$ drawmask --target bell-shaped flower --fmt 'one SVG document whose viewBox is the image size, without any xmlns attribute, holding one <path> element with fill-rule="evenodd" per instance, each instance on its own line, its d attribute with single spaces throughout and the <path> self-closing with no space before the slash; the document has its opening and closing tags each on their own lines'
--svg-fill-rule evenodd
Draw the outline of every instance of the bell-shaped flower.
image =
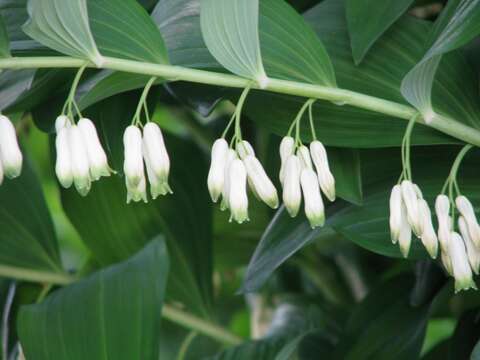
<svg viewBox="0 0 480 360">
<path fill-rule="evenodd" d="M 96 128 L 92 121 L 86 118 L 83 118 L 79 120 L 77 125 L 81 132 L 88 156 L 90 167 L 91 180 L 99 180 L 103 176 L 110 176 L 110 170 L 106 154 L 99 139 Z"/>
<path fill-rule="evenodd" d="M 302 195 L 301 192 L 300 176 L 301 174 L 301 166 L 300 159 L 295 155 L 291 155 L 287 160 L 285 166 L 285 175 L 283 187 L 283 201 L 286 208 L 291 217 L 295 217 L 297 215 L 300 208 Z"/>
<path fill-rule="evenodd" d="M 472 275 L 472 271 L 469 262 L 464 242 L 461 236 L 457 232 L 452 232 L 449 245 L 449 249 L 448 254 L 451 261 L 453 273 L 453 277 L 455 278 L 455 292 L 458 292 L 462 290 L 466 290 L 471 288 L 476 289 L 476 286 L 473 280 Z"/>
<path fill-rule="evenodd" d="M 279 149 L 281 161 L 281 166 L 279 176 L 280 181 L 283 186 L 285 168 L 285 164 L 289 156 L 294 154 L 295 148 L 295 141 L 292 137 L 288 136 L 287 136 L 282 139 L 282 140 L 280 144 L 280 149 Z"/>
<path fill-rule="evenodd" d="M 61 115 L 57 117 L 55 123 L 55 128 L 57 135 L 60 131 L 60 130 L 71 125 L 71 123 L 69 119 L 66 115 Z"/>
<path fill-rule="evenodd" d="M 301 172 L 301 178 L 300 178 L 304 201 L 305 211 L 306 216 L 312 228 L 323 226 L 325 222 L 325 216 L 324 207 L 322 199 L 319 185 L 317 175 L 312 168 L 304 168 Z"/>
<path fill-rule="evenodd" d="M 418 208 L 418 197 L 414 187 L 412 183 L 408 180 L 404 180 L 401 184 L 402 192 L 402 198 L 407 210 L 407 214 L 408 220 L 411 226 L 413 231 L 417 237 L 421 237 L 423 224 Z"/>
<path fill-rule="evenodd" d="M 70 147 L 68 132 L 69 132 L 68 128 L 64 127 L 59 127 L 56 137 L 55 141 L 56 149 L 56 160 L 55 171 L 58 179 L 61 185 L 65 188 L 70 188 L 73 183 L 72 158 Z"/>
<path fill-rule="evenodd" d="M 21 174 L 23 158 L 18 142 L 15 128 L 9 119 L 5 115 L 0 115 L 0 157 L 3 167 L 4 174 L 9 178 L 13 178 L 17 177 Z"/>
<path fill-rule="evenodd" d="M 211 163 L 210 167 L 207 181 L 209 192 L 213 202 L 217 202 L 217 201 L 221 194 L 224 186 L 225 176 L 225 168 L 227 160 L 227 156 L 229 148 L 228 144 L 226 140 L 222 138 L 215 141 L 212 147 L 211 154 Z"/>
<path fill-rule="evenodd" d="M 407 211 L 405 204 L 402 201 L 401 206 L 401 224 L 398 242 L 399 242 L 400 251 L 405 258 L 407 258 L 410 250 L 412 237 L 412 229 L 410 224 L 408 220 Z"/>
<path fill-rule="evenodd" d="M 297 156 L 299 157 L 302 168 L 302 169 L 309 168 L 313 168 L 313 166 L 311 158 L 309 149 L 305 146 L 303 145 L 298 148 L 297 152 Z"/>
<path fill-rule="evenodd" d="M 229 165 L 228 173 L 229 181 L 229 187 L 227 195 L 228 199 L 228 204 L 231 212 L 231 216 L 230 220 L 234 220 L 240 224 L 248 220 L 248 207 L 247 184 L 247 175 L 244 163 L 239 159 L 234 159 Z"/>
<path fill-rule="evenodd" d="M 255 156 L 255 152 L 252 146 L 248 141 L 242 140 L 236 144 L 236 148 L 238 155 L 242 160 L 248 156 L 251 155 L 251 156 Z"/>
<path fill-rule="evenodd" d="M 157 185 L 157 189 L 151 193 L 166 195 L 165 194 L 172 191 L 168 183 L 168 179 L 170 168 L 170 161 L 160 128 L 156 123 L 150 122 L 144 126 L 143 133 L 143 150 L 145 162 L 150 170 L 149 181 L 152 186 L 152 183 Z M 156 176 L 156 181 L 151 179 Z"/>
<path fill-rule="evenodd" d="M 390 214 L 389 219 L 390 230 L 392 243 L 397 243 L 400 233 L 402 221 L 402 202 L 401 185 L 395 185 L 392 189 L 389 201 Z"/>
<path fill-rule="evenodd" d="M 146 185 L 146 180 L 144 175 L 137 184 L 133 185 L 129 183 L 127 178 L 126 177 L 127 197 L 127 204 L 128 204 L 133 201 L 134 202 L 138 202 L 143 200 L 146 204 L 148 202 L 147 198 Z"/>
<path fill-rule="evenodd" d="M 223 211 L 229 208 L 229 204 L 228 195 L 230 187 L 230 185 L 229 168 L 234 159 L 238 159 L 238 156 L 235 150 L 232 149 L 228 149 L 226 159 L 224 177 L 224 184 L 222 192 L 222 196 L 221 209 Z"/>
<path fill-rule="evenodd" d="M 335 186 L 335 180 L 330 170 L 326 150 L 322 143 L 315 140 L 310 145 L 310 153 L 314 164 L 317 171 L 319 183 L 322 191 L 325 195 L 330 201 L 334 201 L 336 197 Z"/>
<path fill-rule="evenodd" d="M 467 223 L 463 216 L 460 216 L 458 220 L 458 224 L 460 232 L 465 244 L 467 252 L 468 259 L 471 267 L 475 274 L 479 275 L 480 263 L 480 248 L 478 248 L 472 240 L 469 232 Z"/>
<path fill-rule="evenodd" d="M 452 263 L 449 256 L 448 252 L 442 250 L 440 253 L 441 253 L 441 261 L 447 273 L 451 276 L 453 276 L 453 272 Z"/>
<path fill-rule="evenodd" d="M 423 225 L 422 230 L 421 240 L 423 244 L 430 256 L 434 259 L 437 257 L 438 249 L 438 239 L 432 223 L 431 212 L 427 202 L 423 199 L 418 200 L 418 204 L 420 215 L 423 220 Z"/>
<path fill-rule="evenodd" d="M 135 188 L 141 181 L 145 179 L 143 157 L 142 133 L 138 127 L 132 125 L 127 127 L 124 133 L 123 139 L 124 147 L 124 172 L 127 184 Z"/>
<path fill-rule="evenodd" d="M 81 131 L 75 124 L 66 128 L 68 132 L 68 136 L 70 149 L 71 165 L 74 184 L 80 195 L 86 196 L 90 190 L 91 186 L 90 169 L 88 155 Z"/>
<path fill-rule="evenodd" d="M 450 208 L 450 202 L 448 197 L 444 195 L 438 195 L 436 199 L 435 205 L 435 209 L 437 217 L 438 223 L 438 239 L 440 243 L 442 252 L 444 253 L 448 253 L 448 244 L 450 240 L 451 234 L 451 230 L 452 226 L 451 221 L 449 214 Z"/>
<path fill-rule="evenodd" d="M 169 182 L 161 181 L 155 174 L 151 167 L 151 162 L 148 153 L 145 152 L 144 155 L 145 166 L 147 171 L 147 175 L 150 186 L 150 191 L 151 195 L 154 200 L 158 198 L 159 195 L 163 196 L 168 194 L 173 192 L 172 191 L 168 183 Z M 141 197 L 146 203 L 146 193 L 144 196 L 142 192 Z"/>
<path fill-rule="evenodd" d="M 456 206 L 460 213 L 463 217 L 466 223 L 470 234 L 471 240 L 475 243 L 477 247 L 480 247 L 480 227 L 478 223 L 476 218 L 474 209 L 470 201 L 464 196 L 458 196 L 455 201 Z"/>
<path fill-rule="evenodd" d="M 259 199 L 266 203 L 269 206 L 274 209 L 278 207 L 279 203 L 277 191 L 271 180 L 269 178 L 259 160 L 255 157 L 251 155 L 247 155 L 243 160 L 247 174 L 249 182 L 254 190 Z"/>
</svg>

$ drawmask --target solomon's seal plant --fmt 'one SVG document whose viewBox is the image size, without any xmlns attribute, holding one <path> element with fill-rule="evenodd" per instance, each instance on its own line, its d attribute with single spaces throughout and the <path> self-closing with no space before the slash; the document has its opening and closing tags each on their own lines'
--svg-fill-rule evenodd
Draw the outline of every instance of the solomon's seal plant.
<svg viewBox="0 0 480 360">
<path fill-rule="evenodd" d="M 476 359 L 480 353 L 478 276 L 480 272 L 480 188 L 479 184 L 480 148 L 480 0 L 26 0 L 0 2 L 0 360 L 140 360 L 421 359 L 445 358 Z"/>
</svg>

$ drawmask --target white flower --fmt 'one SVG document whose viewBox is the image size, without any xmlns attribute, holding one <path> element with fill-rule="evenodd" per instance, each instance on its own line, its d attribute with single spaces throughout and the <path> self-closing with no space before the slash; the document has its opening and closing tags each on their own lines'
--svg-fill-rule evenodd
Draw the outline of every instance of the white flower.
<svg viewBox="0 0 480 360">
<path fill-rule="evenodd" d="M 480 263 L 480 249 L 475 245 L 470 236 L 467 223 L 463 216 L 460 216 L 458 220 L 458 224 L 460 232 L 465 244 L 470 265 L 475 274 L 479 275 Z"/>
<path fill-rule="evenodd" d="M 441 253 L 441 260 L 444 267 L 447 272 L 450 276 L 453 276 L 453 272 L 452 263 L 448 254 L 448 253 L 442 250 Z"/>
<path fill-rule="evenodd" d="M 68 136 L 70 151 L 71 163 L 74 185 L 81 196 L 86 196 L 90 190 L 91 185 L 89 161 L 87 151 L 84 143 L 82 134 L 80 130 L 75 124 L 67 128 Z"/>
<path fill-rule="evenodd" d="M 285 136 L 282 140 L 280 144 L 280 151 L 281 165 L 279 177 L 281 183 L 283 184 L 285 168 L 285 164 L 289 156 L 294 154 L 295 146 L 295 142 L 293 138 L 289 136 Z"/>
<path fill-rule="evenodd" d="M 325 218 L 324 207 L 320 191 L 317 175 L 312 168 L 304 168 L 301 173 L 301 186 L 303 193 L 305 208 L 305 214 L 309 221 L 312 228 L 323 226 L 325 222 Z"/>
<path fill-rule="evenodd" d="M 283 201 L 287 210 L 291 217 L 295 217 L 298 213 L 301 203 L 301 187 L 300 183 L 301 167 L 300 159 L 295 155 L 291 155 L 287 160 L 285 166 L 285 175 L 283 189 Z"/>
<path fill-rule="evenodd" d="M 477 221 L 473 207 L 469 200 L 464 196 L 458 196 L 455 201 L 457 208 L 464 218 L 470 235 L 471 240 L 475 243 L 477 247 L 480 247 L 480 227 Z"/>
<path fill-rule="evenodd" d="M 88 156 L 90 168 L 91 180 L 99 180 L 103 176 L 110 176 L 110 170 L 106 154 L 102 146 L 95 127 L 92 121 L 86 118 L 83 118 L 79 120 L 77 125 L 81 132 Z"/>
<path fill-rule="evenodd" d="M 69 132 L 68 128 L 64 127 L 59 127 L 55 141 L 56 145 L 56 162 L 55 171 L 58 179 L 61 185 L 65 188 L 70 188 L 73 182 L 72 161 L 71 153 L 70 149 L 68 132 Z"/>
<path fill-rule="evenodd" d="M 302 169 L 307 168 L 313 168 L 309 150 L 306 146 L 303 145 L 299 147 L 297 151 L 297 155 L 299 158 L 301 163 Z"/>
<path fill-rule="evenodd" d="M 411 226 L 413 231 L 417 237 L 420 237 L 422 233 L 422 228 L 423 224 L 419 215 L 418 206 L 418 196 L 412 183 L 408 180 L 404 180 L 401 184 L 402 192 L 402 198 L 407 210 L 407 214 L 408 220 Z"/>
<path fill-rule="evenodd" d="M 13 178 L 17 177 L 21 174 L 23 159 L 23 157 L 19 147 L 15 128 L 9 119 L 5 115 L 0 115 L 0 157 L 4 174 L 9 178 Z"/>
<path fill-rule="evenodd" d="M 228 173 L 229 181 L 229 187 L 227 195 L 228 199 L 228 204 L 231 212 L 231 216 L 230 220 L 234 220 L 240 224 L 248 220 L 248 208 L 247 185 L 247 176 L 245 167 L 243 162 L 238 159 L 234 159 L 229 165 Z"/>
<path fill-rule="evenodd" d="M 392 189 L 389 202 L 390 214 L 389 221 L 391 237 L 392 243 L 397 243 L 400 233 L 401 226 L 402 222 L 402 200 L 401 189 L 400 185 L 395 185 Z"/>
<path fill-rule="evenodd" d="M 412 231 L 411 225 L 409 223 L 407 214 L 407 210 L 405 205 L 402 201 L 401 206 L 401 224 L 398 242 L 399 242 L 400 251 L 405 258 L 407 258 L 410 250 L 411 245 Z"/>
<path fill-rule="evenodd" d="M 277 208 L 279 203 L 277 191 L 273 184 L 266 173 L 259 160 L 251 155 L 247 155 L 243 160 L 245 166 L 249 181 L 257 196 L 265 203 L 272 208 Z"/>
<path fill-rule="evenodd" d="M 236 144 L 236 148 L 238 155 L 242 160 L 249 155 L 255 156 L 255 152 L 252 146 L 248 141 L 242 140 Z"/>
<path fill-rule="evenodd" d="M 68 117 L 64 115 L 61 115 L 57 117 L 55 123 L 55 127 L 56 133 L 59 133 L 62 128 L 68 127 L 72 124 L 71 123 Z"/>
<path fill-rule="evenodd" d="M 472 272 L 469 263 L 464 243 L 462 238 L 457 232 L 452 232 L 449 245 L 449 249 L 448 253 L 451 261 L 453 273 L 455 280 L 455 292 L 458 292 L 462 290 L 466 290 L 470 288 L 476 289 L 476 286 L 472 278 Z"/>
<path fill-rule="evenodd" d="M 330 170 L 326 151 L 322 143 L 318 141 L 313 141 L 310 145 L 310 153 L 314 164 L 317 171 L 319 182 L 322 191 L 325 195 L 330 201 L 334 201 L 336 196 L 335 191 L 335 180 Z"/>
<path fill-rule="evenodd" d="M 418 204 L 420 215 L 423 220 L 423 229 L 421 237 L 421 241 L 431 257 L 434 259 L 437 257 L 438 249 L 438 240 L 432 223 L 431 214 L 428 204 L 425 200 L 421 199 L 418 202 Z"/>
<path fill-rule="evenodd" d="M 230 165 L 232 164 L 233 160 L 238 159 L 238 156 L 236 152 L 232 149 L 228 149 L 225 166 L 224 179 L 224 186 L 222 192 L 222 196 L 221 211 L 225 210 L 229 208 L 229 202 L 228 195 L 230 188 L 230 178 L 229 173 Z"/>
<path fill-rule="evenodd" d="M 217 201 L 221 194 L 224 186 L 225 174 L 225 166 L 226 166 L 228 150 L 229 150 L 228 144 L 225 139 L 221 138 L 215 141 L 212 147 L 211 154 L 211 163 L 207 181 L 208 185 L 209 192 L 213 202 L 217 202 Z"/>
<path fill-rule="evenodd" d="M 165 195 L 172 192 L 168 183 L 168 179 L 170 168 L 170 161 L 160 128 L 156 123 L 150 122 L 144 126 L 143 133 L 143 151 L 145 163 L 146 163 L 148 176 L 151 187 L 151 192 L 154 199 L 159 195 Z"/>
<path fill-rule="evenodd" d="M 140 130 L 138 127 L 131 125 L 125 131 L 123 139 L 124 145 L 124 171 L 128 193 L 127 198 L 127 203 L 131 201 L 138 201 L 142 200 L 146 201 L 146 183 L 144 169 L 143 156 L 142 135 Z"/>
<path fill-rule="evenodd" d="M 436 213 L 438 222 L 438 239 L 440 243 L 442 252 L 448 253 L 448 244 L 450 240 L 451 234 L 451 220 L 449 215 L 450 207 L 450 203 L 448 197 L 444 195 L 438 195 L 436 199 L 435 206 Z"/>
</svg>

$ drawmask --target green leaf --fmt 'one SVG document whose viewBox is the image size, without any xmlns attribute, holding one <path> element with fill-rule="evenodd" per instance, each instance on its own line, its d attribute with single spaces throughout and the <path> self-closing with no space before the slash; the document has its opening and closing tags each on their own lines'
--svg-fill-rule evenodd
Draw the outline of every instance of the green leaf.
<svg viewBox="0 0 480 360">
<path fill-rule="evenodd" d="M 420 62 L 407 74 L 402 82 L 401 91 L 405 98 L 420 111 L 427 122 L 433 121 L 436 115 L 436 109 L 432 101 L 432 87 L 437 70 L 443 55 L 464 45 L 480 33 L 480 0 L 462 0 L 456 7 L 454 12 L 443 30 L 439 33 L 432 46 L 428 50 Z M 450 5 L 448 12 L 452 12 L 451 7 L 458 4 Z M 439 27 L 434 29 L 434 33 L 439 32 Z M 446 18 L 441 18 L 442 26 Z M 453 115 L 448 110 L 446 114 Z"/>
<path fill-rule="evenodd" d="M 0 58 L 10 57 L 9 40 L 7 29 L 4 22 L 2 15 L 0 13 Z"/>
<path fill-rule="evenodd" d="M 418 358 L 423 341 L 427 321 L 429 314 L 429 306 L 414 307 L 409 304 L 409 291 L 412 286 L 411 278 L 393 278 L 388 282 L 377 287 L 354 309 L 343 336 L 336 348 L 335 358 L 360 360 L 365 359 L 414 359 Z"/>
<path fill-rule="evenodd" d="M 101 67 L 103 59 L 98 50 L 91 32 L 86 0 L 69 1 L 57 0 L 35 0 L 28 3 L 28 10 L 30 17 L 29 21 L 22 27 L 26 34 L 35 40 L 53 49 L 65 54 L 78 58 L 87 59 Z"/>
<path fill-rule="evenodd" d="M 205 160 L 200 156 L 201 152 L 191 142 L 165 136 L 166 147 L 173 158 L 170 179 L 170 184 L 175 194 L 152 200 L 147 204 L 139 203 L 126 205 L 126 189 L 123 176 L 119 174 L 95 183 L 90 194 L 86 198 L 82 198 L 72 189 L 62 192 L 62 201 L 65 211 L 95 259 L 103 265 L 123 260 L 142 247 L 154 236 L 161 234 L 165 236 L 169 250 L 172 266 L 176 270 L 170 275 L 168 297 L 183 303 L 193 312 L 203 315 L 207 315 L 212 299 L 212 234 L 211 204 L 205 183 L 207 167 Z M 123 167 L 123 144 L 122 139 L 125 128 L 130 124 L 138 97 L 126 94 L 111 98 L 89 109 L 85 114 L 96 123 L 107 150 L 111 166 L 120 172 Z"/>
<path fill-rule="evenodd" d="M 169 260 L 165 243 L 157 238 L 136 255 L 122 263 L 103 269 L 87 278 L 53 293 L 40 304 L 25 306 L 21 309 L 18 320 L 18 332 L 26 357 L 39 360 L 64 359 L 74 360 L 79 359 L 134 359 L 157 360 L 159 355 L 159 340 L 161 312 L 169 268 Z"/>
<path fill-rule="evenodd" d="M 479 357 L 474 356 L 476 344 L 478 343 L 480 336 L 480 327 L 478 315 L 479 315 L 479 308 L 467 311 L 463 313 L 458 322 L 453 335 L 450 340 L 449 359 L 453 360 L 456 359 L 470 359 L 475 360 Z"/>
<path fill-rule="evenodd" d="M 34 78 L 35 70 L 28 69 L 24 70 L 7 70 L 0 73 L 0 112 L 6 109 L 16 101 L 18 97 L 25 93 L 31 86 Z"/>
<path fill-rule="evenodd" d="M 327 86 L 336 87 L 336 81 L 333 67 L 328 54 L 323 44 L 313 30 L 298 13 L 283 0 L 261 0 L 260 5 L 260 41 L 263 60 L 268 76 L 275 78 L 299 81 Z"/>
<path fill-rule="evenodd" d="M 88 10 L 90 18 L 90 24 L 94 39 L 102 55 L 146 62 L 159 63 L 164 64 L 168 63 L 168 55 L 161 35 L 154 23 L 144 8 L 135 0 L 88 0 Z"/>
<path fill-rule="evenodd" d="M 38 178 L 33 171 L 28 159 L 26 159 L 21 176 L 13 180 L 6 180 L 0 188 L 0 273 L 9 278 L 10 270 L 23 271 L 37 270 L 42 272 L 63 274 L 56 237 L 51 217 L 45 202 Z"/>
<path fill-rule="evenodd" d="M 403 15 L 413 2 L 413 0 L 385 0 L 381 1 L 373 0 L 347 0 L 346 7 L 347 20 L 353 56 L 355 63 L 360 64 L 368 51 L 372 46 L 388 29 L 391 25 Z"/>
<path fill-rule="evenodd" d="M 212 54 L 226 69 L 240 76 L 255 80 L 262 86 L 266 85 L 267 80 L 262 60 L 258 28 L 259 18 L 259 0 L 244 1 L 242 0 L 224 0 L 220 2 L 213 0 L 201 0 L 201 29 L 205 43 Z"/>
</svg>

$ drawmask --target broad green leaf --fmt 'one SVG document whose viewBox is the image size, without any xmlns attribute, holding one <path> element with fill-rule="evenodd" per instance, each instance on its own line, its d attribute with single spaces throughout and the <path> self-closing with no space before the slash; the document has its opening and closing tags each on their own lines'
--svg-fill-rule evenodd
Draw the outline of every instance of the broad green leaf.
<svg viewBox="0 0 480 360">
<path fill-rule="evenodd" d="M 6 26 L 5 25 L 2 15 L 0 13 L 0 58 L 10 57 L 9 43 L 9 39 Z"/>
<path fill-rule="evenodd" d="M 29 21 L 22 28 L 30 37 L 47 46 L 62 53 L 78 58 L 87 59 L 100 66 L 104 60 L 98 50 L 91 32 L 86 0 L 69 1 L 59 0 L 29 0 L 28 5 L 28 10 L 30 17 Z"/>
<path fill-rule="evenodd" d="M 102 55 L 146 62 L 159 63 L 163 64 L 168 63 L 168 58 L 163 39 L 160 33 L 144 8 L 138 4 L 137 0 L 89 0 L 87 5 L 89 14 L 92 33 L 99 50 Z"/>
<path fill-rule="evenodd" d="M 211 205 L 205 183 L 207 166 L 201 152 L 191 142 L 165 136 L 166 145 L 172 160 L 170 183 L 174 194 L 158 198 L 147 203 L 126 204 L 126 189 L 121 171 L 123 167 L 123 132 L 130 123 L 139 97 L 126 94 L 111 98 L 89 109 L 85 114 L 95 122 L 107 149 L 110 165 L 121 173 L 93 184 L 91 193 L 85 198 L 80 197 L 73 189 L 62 191 L 62 200 L 65 211 L 95 259 L 104 265 L 125 259 L 140 248 L 154 236 L 161 234 L 165 236 L 170 255 L 172 266 L 175 270 L 170 277 L 168 296 L 172 299 L 184 303 L 191 311 L 203 315 L 207 314 L 211 303 L 212 255 L 212 230 Z"/>
<path fill-rule="evenodd" d="M 388 29 L 391 25 L 403 15 L 413 2 L 413 0 L 385 0 L 381 1 L 373 0 L 347 0 L 346 7 L 346 14 L 353 56 L 354 60 L 357 65 L 361 62 L 368 51 L 372 46 Z"/>
<path fill-rule="evenodd" d="M 265 86 L 268 80 L 265 73 L 260 48 L 260 41 L 258 28 L 259 20 L 259 0 L 252 0 L 248 1 L 238 0 L 224 0 L 220 2 L 213 0 L 201 0 L 201 17 L 200 15 L 201 29 L 204 40 L 209 50 L 212 54 L 226 69 L 240 76 L 255 80 L 262 86 Z"/>
<path fill-rule="evenodd" d="M 353 311 L 344 333 L 336 349 L 335 358 L 356 360 L 369 359 L 418 359 L 422 344 L 429 312 L 429 306 L 414 307 L 409 304 L 409 291 L 413 285 L 410 278 L 400 278 L 391 279 L 388 283 L 382 284 L 372 291 Z"/>
<path fill-rule="evenodd" d="M 7 70 L 0 73 L 0 111 L 4 110 L 14 103 L 18 98 L 30 88 L 34 78 L 35 70 L 28 69 L 24 70 Z"/>
<path fill-rule="evenodd" d="M 259 27 L 261 48 L 263 60 L 267 73 L 270 77 L 336 87 L 336 81 L 333 67 L 328 54 L 323 44 L 313 30 L 298 13 L 283 0 L 261 0 L 260 5 L 260 22 Z"/>
<path fill-rule="evenodd" d="M 407 100 L 420 111 L 427 122 L 433 121 L 436 115 L 436 108 L 432 102 L 432 89 L 433 83 L 438 67 L 443 55 L 464 45 L 480 33 L 480 0 L 462 0 L 458 5 L 454 2 L 452 3 L 456 5 L 455 11 L 430 48 L 422 59 L 404 78 L 401 89 L 402 93 Z M 434 33 L 439 32 L 439 27 L 434 29 Z M 451 12 L 454 5 L 450 5 L 449 12 Z M 446 114 L 453 115 L 448 110 Z M 445 18 L 441 18 L 442 25 Z M 442 113 L 441 108 L 438 112 Z"/>
<path fill-rule="evenodd" d="M 56 291 L 39 304 L 24 306 L 21 310 L 18 320 L 18 331 L 26 358 L 42 360 L 61 359 L 93 359 L 134 359 L 157 360 L 159 355 L 159 341 L 161 312 L 169 268 L 169 260 L 165 244 L 162 239 L 156 239 L 150 243 L 141 251 L 126 261 L 101 270 L 87 278 L 65 288 Z"/>
<path fill-rule="evenodd" d="M 58 248 L 57 241 L 49 211 L 45 202 L 40 184 L 27 158 L 26 159 L 21 176 L 12 180 L 5 180 L 0 189 L 0 272 L 3 276 L 8 277 L 10 269 L 21 271 L 37 270 L 41 272 L 63 274 Z"/>
<path fill-rule="evenodd" d="M 479 355 L 475 355 L 475 349 L 480 337 L 480 326 L 478 317 L 480 309 L 475 309 L 464 312 L 458 321 L 458 322 L 453 335 L 450 340 L 449 357 L 450 360 L 459 359 L 468 359 L 477 360 Z"/>
</svg>

